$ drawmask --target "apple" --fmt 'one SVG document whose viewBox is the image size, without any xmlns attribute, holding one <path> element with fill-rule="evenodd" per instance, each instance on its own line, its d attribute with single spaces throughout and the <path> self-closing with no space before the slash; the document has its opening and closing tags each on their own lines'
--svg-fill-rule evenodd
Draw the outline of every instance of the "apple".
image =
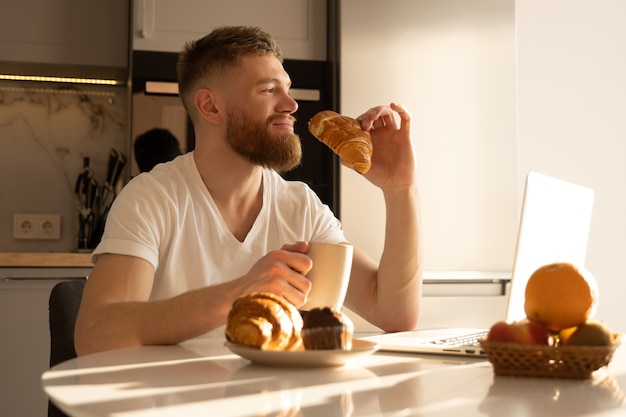
<svg viewBox="0 0 626 417">
<path fill-rule="evenodd" d="M 518 339 L 518 343 L 541 345 L 552 345 L 554 341 L 552 335 L 547 326 L 537 321 L 528 320 L 518 323 L 518 328 L 521 337 Z"/>
<path fill-rule="evenodd" d="M 497 322 L 492 325 L 489 331 L 487 336 L 487 340 L 491 341 L 500 342 L 509 342 L 514 339 L 514 333 L 517 331 L 514 328 L 513 324 L 503 320 Z"/>
<path fill-rule="evenodd" d="M 547 327 L 541 323 L 536 321 L 525 320 L 518 322 L 513 322 L 499 321 L 493 324 L 488 333 L 487 340 L 492 341 L 526 344 L 541 345 L 553 345 L 553 339 Z"/>
</svg>

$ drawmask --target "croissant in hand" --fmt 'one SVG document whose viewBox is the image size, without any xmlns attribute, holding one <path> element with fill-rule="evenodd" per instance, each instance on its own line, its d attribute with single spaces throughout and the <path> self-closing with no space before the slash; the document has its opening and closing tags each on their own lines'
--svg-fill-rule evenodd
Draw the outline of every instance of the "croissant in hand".
<svg viewBox="0 0 626 417">
<path fill-rule="evenodd" d="M 350 166 L 363 175 L 371 168 L 371 158 L 373 150 L 372 142 L 369 132 L 362 130 L 358 121 L 354 119 L 329 110 L 318 112 L 309 122 L 309 131 L 319 140 L 325 144 L 335 153 L 339 156 Z"/>
<path fill-rule="evenodd" d="M 299 312 L 293 305 L 283 298 L 274 294 L 265 292 L 256 292 L 240 297 L 234 302 L 227 318 L 226 337 L 230 342 L 266 350 L 296 350 L 302 346 L 301 332 L 303 321 Z"/>
</svg>

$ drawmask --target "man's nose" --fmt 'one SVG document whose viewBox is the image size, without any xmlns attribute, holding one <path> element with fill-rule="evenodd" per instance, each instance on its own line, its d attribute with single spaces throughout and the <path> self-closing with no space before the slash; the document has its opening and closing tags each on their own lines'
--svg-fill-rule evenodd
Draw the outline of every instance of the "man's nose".
<svg viewBox="0 0 626 417">
<path fill-rule="evenodd" d="M 282 112 L 288 112 L 286 113 L 292 114 L 296 112 L 299 106 L 298 105 L 297 101 L 291 97 L 288 93 L 285 93 L 284 96 L 283 100 L 281 101 L 279 110 Z"/>
</svg>

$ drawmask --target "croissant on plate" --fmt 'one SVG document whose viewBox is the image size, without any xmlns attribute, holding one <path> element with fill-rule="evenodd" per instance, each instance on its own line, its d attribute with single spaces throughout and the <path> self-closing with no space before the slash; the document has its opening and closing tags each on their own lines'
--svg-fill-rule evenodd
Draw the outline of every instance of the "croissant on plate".
<svg viewBox="0 0 626 417">
<path fill-rule="evenodd" d="M 358 121 L 354 119 L 329 110 L 318 112 L 309 122 L 308 127 L 310 132 L 319 140 L 325 144 L 335 153 L 358 172 L 362 174 L 366 173 L 371 168 L 371 160 L 373 149 L 371 138 L 369 132 L 362 130 Z"/>
<path fill-rule="evenodd" d="M 228 341 L 239 344 L 266 350 L 295 350 L 301 348 L 302 344 L 301 332 L 303 323 L 302 317 L 294 305 L 283 298 L 274 294 L 265 292 L 255 292 L 238 298 L 233 304 L 227 318 L 225 334 Z"/>
</svg>

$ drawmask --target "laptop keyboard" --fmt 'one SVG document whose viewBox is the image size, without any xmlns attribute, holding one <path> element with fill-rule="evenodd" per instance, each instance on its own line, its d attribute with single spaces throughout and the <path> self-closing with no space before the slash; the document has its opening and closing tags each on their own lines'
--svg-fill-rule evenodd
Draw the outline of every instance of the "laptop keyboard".
<svg viewBox="0 0 626 417">
<path fill-rule="evenodd" d="M 473 334 L 469 334 L 459 337 L 446 338 L 437 340 L 431 343 L 438 345 L 455 346 L 479 346 L 478 341 L 482 338 L 487 335 L 488 331 Z"/>
</svg>

